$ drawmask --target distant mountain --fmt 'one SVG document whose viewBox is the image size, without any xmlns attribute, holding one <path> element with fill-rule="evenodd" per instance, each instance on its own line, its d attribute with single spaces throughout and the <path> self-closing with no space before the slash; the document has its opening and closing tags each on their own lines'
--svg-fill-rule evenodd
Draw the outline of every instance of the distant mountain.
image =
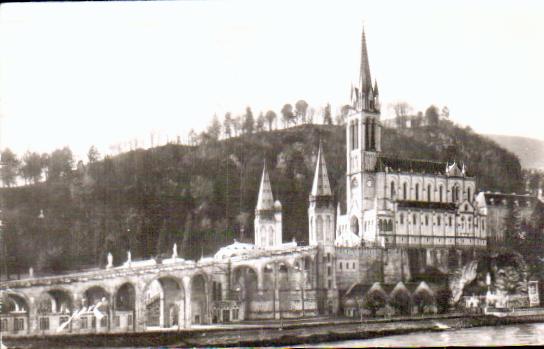
<svg viewBox="0 0 544 349">
<path fill-rule="evenodd" d="M 517 155 L 523 168 L 530 169 L 539 169 L 544 170 L 544 140 L 537 139 L 518 136 L 494 135 L 484 135 L 497 143 L 502 147 L 512 152 Z"/>
</svg>

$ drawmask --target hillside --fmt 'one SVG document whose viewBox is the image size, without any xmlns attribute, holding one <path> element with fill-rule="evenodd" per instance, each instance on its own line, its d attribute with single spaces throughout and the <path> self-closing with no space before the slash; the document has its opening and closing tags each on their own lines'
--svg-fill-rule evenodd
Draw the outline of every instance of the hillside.
<svg viewBox="0 0 544 349">
<path fill-rule="evenodd" d="M 530 138 L 517 136 L 493 135 L 484 135 L 491 139 L 504 148 L 517 155 L 520 160 L 521 166 L 525 169 L 537 169 L 544 170 L 544 140 Z"/>
<path fill-rule="evenodd" d="M 332 188 L 337 199 L 343 204 L 345 195 L 345 128 L 340 126 L 302 125 L 288 129 L 245 135 L 220 141 L 209 140 L 198 146 L 168 145 L 147 150 L 138 150 L 80 166 L 76 171 L 58 179 L 23 187 L 2 189 L 4 230 L 10 258 L 10 270 L 26 271 L 32 265 L 36 271 L 49 272 L 105 264 L 107 251 L 113 252 L 115 265 L 125 261 L 126 250 L 130 249 L 134 259 L 170 253 L 173 242 L 179 244 L 181 257 L 192 258 L 213 254 L 219 247 L 240 238 L 243 225 L 245 240 L 252 240 L 254 211 L 263 163 L 266 159 L 269 168 L 274 196 L 283 203 L 284 241 L 294 238 L 303 243 L 307 235 L 307 201 L 313 175 L 318 140 L 322 138 Z M 493 142 L 470 131 L 445 123 L 437 127 L 401 130 L 385 129 L 382 135 L 384 153 L 401 157 L 446 161 L 456 159 L 467 164 L 469 172 L 477 176 L 479 189 L 510 192 L 521 190 L 521 165 L 516 157 Z M 42 208 L 46 218 L 37 217 Z"/>
</svg>

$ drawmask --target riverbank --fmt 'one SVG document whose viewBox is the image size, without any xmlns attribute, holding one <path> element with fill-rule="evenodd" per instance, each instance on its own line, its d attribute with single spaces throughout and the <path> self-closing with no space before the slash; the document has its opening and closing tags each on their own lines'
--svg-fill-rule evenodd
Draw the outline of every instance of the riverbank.
<svg viewBox="0 0 544 349">
<path fill-rule="evenodd" d="M 24 348 L 58 348 L 129 347 L 133 348 L 166 347 L 216 347 L 249 346 L 288 346 L 359 339 L 369 339 L 378 337 L 420 332 L 453 330 L 463 328 L 485 326 L 493 326 L 525 323 L 544 322 L 544 310 L 527 314 L 520 313 L 500 318 L 480 315 L 469 316 L 456 314 L 422 318 L 400 319 L 380 319 L 366 320 L 362 322 L 351 319 L 331 319 L 323 318 L 300 322 L 287 322 L 249 323 L 218 326 L 199 326 L 190 330 L 165 330 L 140 333 L 76 335 L 33 336 L 14 338 L 6 338 L 5 343 L 11 347 Z"/>
</svg>

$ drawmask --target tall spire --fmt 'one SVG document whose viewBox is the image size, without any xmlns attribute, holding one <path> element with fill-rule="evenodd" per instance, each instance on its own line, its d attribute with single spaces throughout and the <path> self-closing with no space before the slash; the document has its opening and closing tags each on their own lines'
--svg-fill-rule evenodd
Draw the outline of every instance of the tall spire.
<svg viewBox="0 0 544 349">
<path fill-rule="evenodd" d="M 274 204 L 273 196 L 271 186 L 269 175 L 267 170 L 266 161 L 264 164 L 257 203 L 256 210 L 273 210 Z"/>
<path fill-rule="evenodd" d="M 363 27 L 362 35 L 361 54 L 360 78 L 360 84 L 361 92 L 366 95 L 372 90 L 372 82 L 370 72 L 368 54 L 367 49 L 365 32 Z"/>
<path fill-rule="evenodd" d="M 322 148 L 322 144 L 320 140 L 316 167 L 311 194 L 313 196 L 332 196 L 325 160 Z"/>
</svg>

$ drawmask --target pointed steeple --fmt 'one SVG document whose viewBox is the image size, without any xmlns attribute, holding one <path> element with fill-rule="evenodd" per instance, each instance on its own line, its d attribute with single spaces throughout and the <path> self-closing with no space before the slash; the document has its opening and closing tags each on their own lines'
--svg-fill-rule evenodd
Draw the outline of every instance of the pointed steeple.
<svg viewBox="0 0 544 349">
<path fill-rule="evenodd" d="M 372 88 L 372 84 L 370 72 L 368 54 L 367 49 L 365 32 L 363 27 L 362 36 L 361 56 L 360 77 L 360 85 L 361 91 L 364 95 L 368 95 Z"/>
<path fill-rule="evenodd" d="M 269 175 L 267 170 L 266 161 L 264 164 L 257 203 L 256 210 L 273 210 L 274 206 L 274 202 Z"/>
<path fill-rule="evenodd" d="M 320 140 L 316 167 L 311 194 L 313 196 L 332 196 L 325 160 L 322 148 L 322 144 Z"/>
<path fill-rule="evenodd" d="M 374 95 L 377 96 L 379 95 L 378 84 L 377 85 L 377 80 L 375 80 L 374 87 Z"/>
</svg>

